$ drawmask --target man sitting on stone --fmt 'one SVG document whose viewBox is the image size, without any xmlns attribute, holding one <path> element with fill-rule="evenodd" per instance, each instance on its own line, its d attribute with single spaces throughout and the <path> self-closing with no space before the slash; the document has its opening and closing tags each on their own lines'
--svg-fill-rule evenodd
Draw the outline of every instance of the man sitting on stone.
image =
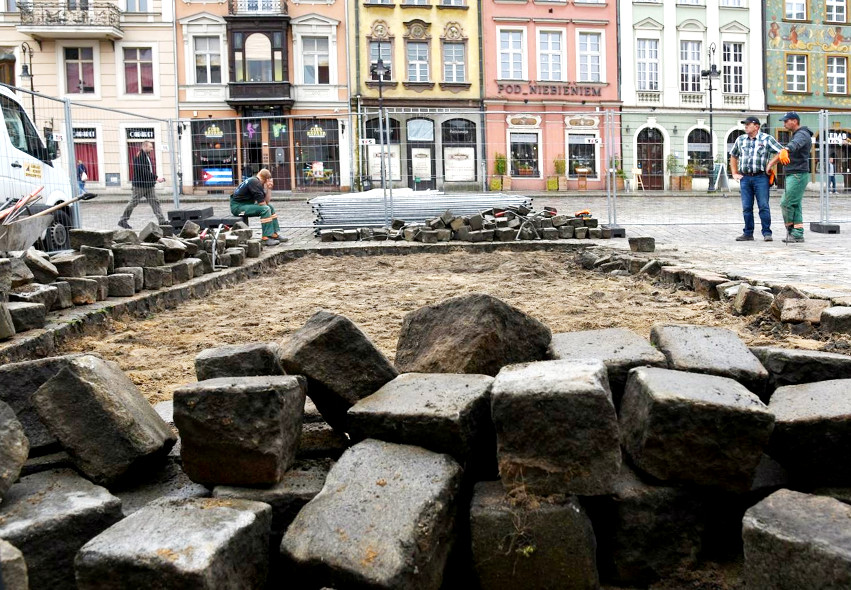
<svg viewBox="0 0 851 590">
<path fill-rule="evenodd" d="M 244 214 L 251 217 L 255 216 L 260 217 L 262 229 L 262 241 L 265 246 L 274 246 L 279 244 L 281 240 L 279 236 L 279 225 L 274 207 L 270 204 L 273 182 L 270 171 L 264 168 L 259 171 L 256 176 L 252 176 L 246 179 L 239 185 L 230 198 L 230 207 L 232 215 L 238 216 Z"/>
</svg>

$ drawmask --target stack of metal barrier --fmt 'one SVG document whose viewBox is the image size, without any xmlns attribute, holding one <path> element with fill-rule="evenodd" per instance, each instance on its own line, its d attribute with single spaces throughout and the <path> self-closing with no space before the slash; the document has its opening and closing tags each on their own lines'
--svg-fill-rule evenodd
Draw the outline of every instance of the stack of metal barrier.
<svg viewBox="0 0 851 590">
<path fill-rule="evenodd" d="M 381 189 L 374 189 L 369 192 L 316 197 L 308 201 L 316 217 L 314 224 L 318 230 L 327 228 L 382 227 L 386 222 L 399 219 L 407 223 L 420 223 L 438 216 L 448 210 L 459 216 L 475 214 L 488 209 L 523 206 L 532 209 L 532 197 L 497 193 L 473 193 L 447 194 L 435 191 L 393 191 L 392 200 L 389 194 L 385 197 Z"/>
</svg>

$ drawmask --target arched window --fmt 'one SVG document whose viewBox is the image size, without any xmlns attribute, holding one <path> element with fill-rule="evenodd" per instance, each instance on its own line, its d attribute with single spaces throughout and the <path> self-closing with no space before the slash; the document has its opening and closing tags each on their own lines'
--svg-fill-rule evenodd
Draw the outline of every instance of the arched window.
<svg viewBox="0 0 851 590">
<path fill-rule="evenodd" d="M 698 177 L 706 177 L 712 168 L 710 140 L 710 136 L 708 131 L 703 129 L 694 129 L 689 133 L 687 147 L 687 164 L 691 164 L 693 168 L 693 176 Z"/>
<path fill-rule="evenodd" d="M 727 137 L 726 144 L 726 153 L 724 157 L 725 163 L 726 161 L 728 176 L 731 172 L 729 165 L 729 155 L 736 141 L 740 136 L 745 135 L 744 131 L 740 129 L 736 129 L 731 132 Z"/>
<path fill-rule="evenodd" d="M 400 124 L 398 120 L 391 118 L 389 120 L 389 135 L 385 128 L 385 137 L 390 138 L 384 143 L 400 143 Z M 379 118 L 373 118 L 366 121 L 365 137 L 375 139 L 375 141 L 380 143 L 379 122 Z"/>
<path fill-rule="evenodd" d="M 272 48 L 270 39 L 264 34 L 260 33 L 254 33 L 247 37 L 245 41 L 245 49 L 246 81 L 255 82 L 268 82 L 273 81 L 272 74 Z"/>
<path fill-rule="evenodd" d="M 637 167 L 641 169 L 642 176 L 645 189 L 660 190 L 664 185 L 664 162 L 663 155 L 664 139 L 660 129 L 647 127 L 641 130 L 637 138 Z"/>
<path fill-rule="evenodd" d="M 452 119 L 442 123 L 442 141 L 444 145 L 459 144 L 475 144 L 475 139 L 476 128 L 474 123 L 465 119 Z"/>
</svg>

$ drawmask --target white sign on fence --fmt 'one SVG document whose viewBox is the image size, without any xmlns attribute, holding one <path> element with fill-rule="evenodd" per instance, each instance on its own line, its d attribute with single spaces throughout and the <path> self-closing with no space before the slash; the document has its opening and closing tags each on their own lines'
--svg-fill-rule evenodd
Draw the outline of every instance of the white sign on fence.
<svg viewBox="0 0 851 590">
<path fill-rule="evenodd" d="M 359 142 L 361 146 L 362 145 L 375 145 L 375 142 L 376 143 L 374 138 L 361 138 Z"/>
</svg>

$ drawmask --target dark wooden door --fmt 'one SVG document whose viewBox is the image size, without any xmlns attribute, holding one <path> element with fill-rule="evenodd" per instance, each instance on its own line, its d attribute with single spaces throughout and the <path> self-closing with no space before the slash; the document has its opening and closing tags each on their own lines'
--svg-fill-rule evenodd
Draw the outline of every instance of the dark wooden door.
<svg viewBox="0 0 851 590">
<path fill-rule="evenodd" d="M 655 128 L 645 128 L 639 133 L 637 143 L 637 162 L 642 171 L 642 180 L 645 190 L 662 190 L 664 186 L 664 140 L 660 130 Z"/>
</svg>

